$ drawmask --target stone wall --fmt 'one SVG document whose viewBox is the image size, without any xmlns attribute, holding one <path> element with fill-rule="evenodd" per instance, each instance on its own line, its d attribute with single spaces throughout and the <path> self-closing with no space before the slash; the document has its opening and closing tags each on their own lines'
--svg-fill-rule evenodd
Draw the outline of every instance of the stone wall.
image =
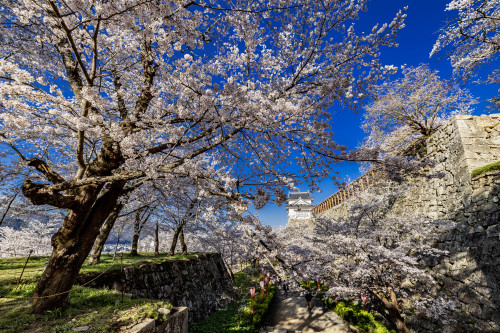
<svg viewBox="0 0 500 333">
<path fill-rule="evenodd" d="M 122 291 L 131 295 L 135 298 L 147 298 L 164 300 L 175 306 L 186 306 L 189 310 L 189 321 L 199 321 L 209 314 L 229 304 L 234 299 L 234 284 L 228 273 L 222 258 L 219 253 L 197 254 L 195 259 L 183 260 L 166 260 L 162 262 L 147 262 L 137 266 L 125 267 L 122 273 L 118 271 L 107 272 L 97 278 L 91 274 L 81 275 L 78 280 L 80 284 L 92 281 L 88 286 L 100 288 L 105 287 Z"/>
<path fill-rule="evenodd" d="M 439 284 L 439 293 L 447 296 L 451 296 L 458 301 L 458 308 L 463 311 L 457 319 L 456 330 L 469 332 L 470 331 L 499 332 L 500 328 L 500 207 L 499 203 L 500 193 L 500 171 L 493 171 L 471 179 L 470 189 L 472 194 L 464 198 L 461 204 L 457 204 L 457 209 L 453 217 L 456 221 L 456 227 L 450 232 L 440 236 L 436 244 L 438 248 L 446 250 L 450 253 L 432 267 L 436 279 Z"/>
<path fill-rule="evenodd" d="M 500 171 L 494 171 L 472 178 L 471 173 L 475 169 L 500 160 L 500 113 L 487 116 L 455 116 L 427 140 L 427 157 L 434 161 L 434 167 L 427 170 L 432 173 L 442 173 L 442 177 L 413 179 L 405 196 L 393 210 L 410 210 L 418 214 L 432 218 L 449 219 L 456 222 L 456 227 L 446 234 L 439 235 L 434 245 L 449 252 L 441 261 L 429 263 L 438 283 L 438 294 L 455 298 L 458 302 L 459 311 L 456 322 L 449 330 L 461 332 L 500 332 Z M 335 217 L 347 214 L 348 204 L 343 203 L 321 214 L 325 217 Z M 421 331 L 432 331 L 436 328 L 422 324 Z"/>
<path fill-rule="evenodd" d="M 465 208 L 472 196 L 472 184 L 471 174 L 473 170 L 483 166 L 500 160 L 500 114 L 485 116 L 457 116 L 453 118 L 427 140 L 427 156 L 436 164 L 428 171 L 434 173 L 443 173 L 443 178 L 421 179 L 414 181 L 408 194 L 411 199 L 411 209 L 418 213 L 433 218 L 455 218 L 456 212 Z"/>
<path fill-rule="evenodd" d="M 427 156 L 434 161 L 435 165 L 429 172 L 440 172 L 444 174 L 443 178 L 420 179 L 410 183 L 410 188 L 402 202 L 404 207 L 431 218 L 450 219 L 456 222 L 455 228 L 446 234 L 439 236 L 435 246 L 450 253 L 439 262 L 432 263 L 432 270 L 439 285 L 438 293 L 445 296 L 450 296 L 457 300 L 460 311 L 454 330 L 467 332 L 474 331 L 496 332 L 500 330 L 500 171 L 489 172 L 474 178 L 470 175 L 475 169 L 500 160 L 500 114 L 485 116 L 457 116 L 452 119 L 427 140 Z"/>
</svg>

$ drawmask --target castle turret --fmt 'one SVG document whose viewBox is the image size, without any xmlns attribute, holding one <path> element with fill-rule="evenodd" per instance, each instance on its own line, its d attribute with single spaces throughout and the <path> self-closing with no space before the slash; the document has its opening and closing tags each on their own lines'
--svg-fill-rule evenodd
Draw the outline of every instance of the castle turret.
<svg viewBox="0 0 500 333">
<path fill-rule="evenodd" d="M 312 203 L 315 198 L 311 197 L 309 192 L 290 192 L 288 198 L 286 208 L 288 216 L 288 226 L 294 225 L 295 226 L 305 224 L 309 225 L 313 218 L 312 213 L 313 208 L 316 207 Z"/>
</svg>

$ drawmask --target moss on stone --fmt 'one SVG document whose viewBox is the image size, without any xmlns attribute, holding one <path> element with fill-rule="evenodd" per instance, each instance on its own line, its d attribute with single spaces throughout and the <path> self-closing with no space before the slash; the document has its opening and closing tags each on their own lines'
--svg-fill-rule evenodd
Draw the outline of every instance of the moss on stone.
<svg viewBox="0 0 500 333">
<path fill-rule="evenodd" d="M 500 170 L 500 161 L 483 166 L 472 171 L 472 177 L 475 177 L 480 175 L 486 172 L 496 170 Z"/>
</svg>

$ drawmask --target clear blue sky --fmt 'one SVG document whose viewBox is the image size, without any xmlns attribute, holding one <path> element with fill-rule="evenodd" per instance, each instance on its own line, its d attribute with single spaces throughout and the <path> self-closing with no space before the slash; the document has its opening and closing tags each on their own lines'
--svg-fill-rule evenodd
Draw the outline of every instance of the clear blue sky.
<svg viewBox="0 0 500 333">
<path fill-rule="evenodd" d="M 456 12 L 445 12 L 444 8 L 449 1 L 437 0 L 373 0 L 368 3 L 368 11 L 362 14 L 355 26 L 358 32 L 369 32 L 375 23 L 390 22 L 399 9 L 408 6 L 407 17 L 405 21 L 406 27 L 399 32 L 398 39 L 399 47 L 381 49 L 381 59 L 384 64 L 417 66 L 422 63 L 428 63 L 432 69 L 438 70 L 442 78 L 451 78 L 452 68 L 445 53 L 435 55 L 429 59 L 429 54 L 438 36 L 438 32 L 441 27 L 445 26 L 447 19 L 456 17 Z M 346 145 L 351 149 L 356 147 L 363 140 L 364 134 L 359 127 L 362 113 L 356 114 L 349 110 L 334 110 L 334 129 L 337 142 Z M 475 108 L 475 116 L 488 112 L 484 109 L 487 105 L 486 100 L 498 95 L 499 85 L 480 85 L 470 82 L 465 85 L 480 102 Z M 278 207 L 273 204 L 269 204 L 257 212 L 263 224 L 275 226 L 286 225 L 287 221 L 287 215 L 284 205 Z M 336 191 L 336 187 L 332 181 L 326 180 L 321 184 L 322 193 L 313 193 L 314 204 L 318 204 Z M 356 179 L 360 174 L 356 163 L 347 163 L 337 164 L 337 169 L 341 176 Z M 489 68 L 485 68 L 482 72 L 487 72 Z M 301 191 L 308 191 L 304 186 Z"/>
</svg>

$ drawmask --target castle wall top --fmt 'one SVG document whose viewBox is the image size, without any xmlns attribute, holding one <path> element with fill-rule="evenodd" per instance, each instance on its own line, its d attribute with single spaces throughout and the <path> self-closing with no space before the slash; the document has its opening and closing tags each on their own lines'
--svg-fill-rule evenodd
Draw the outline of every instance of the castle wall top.
<svg viewBox="0 0 500 333">
<path fill-rule="evenodd" d="M 457 203 L 461 202 L 464 198 L 468 198 L 472 196 L 471 177 L 472 171 L 476 169 L 500 160 L 500 114 L 492 114 L 479 116 L 463 115 L 457 115 L 444 124 L 432 135 L 426 141 L 427 157 L 434 162 L 434 167 L 428 171 L 434 173 L 439 172 L 445 175 L 441 178 L 422 179 L 419 185 L 415 184 L 413 194 L 414 206 L 420 208 L 415 211 L 435 218 L 440 217 L 448 217 L 456 208 Z M 327 206 L 321 212 L 333 209 L 341 200 L 335 201 Z M 324 206 L 323 202 L 317 206 Z"/>
</svg>

